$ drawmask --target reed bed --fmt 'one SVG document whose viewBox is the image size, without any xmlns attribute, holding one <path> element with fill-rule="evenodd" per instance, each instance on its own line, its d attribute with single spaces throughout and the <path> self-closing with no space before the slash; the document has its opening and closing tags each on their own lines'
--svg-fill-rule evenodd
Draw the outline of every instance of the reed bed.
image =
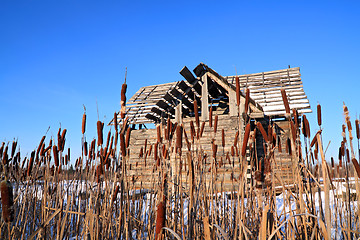
<svg viewBox="0 0 360 240">
<path fill-rule="evenodd" d="M 254 132 L 250 130 L 250 117 L 239 117 L 239 126 L 244 123 L 244 131 L 237 131 L 234 136 L 226 136 L 224 129 L 217 133 L 220 120 L 210 108 L 210 122 L 200 122 L 195 100 L 195 125 L 192 120 L 188 129 L 183 124 L 168 122 L 156 127 L 156 143 L 151 144 L 146 141 L 140 151 L 136 164 L 130 163 L 131 145 L 131 129 L 125 113 L 126 87 L 124 83 L 121 97 L 122 101 L 121 120 L 107 129 L 101 121 L 97 122 L 97 138 L 88 143 L 86 139 L 86 113 L 82 119 L 82 155 L 75 159 L 70 159 L 70 148 L 66 149 L 66 130 L 59 129 L 58 137 L 44 136 L 29 158 L 21 158 L 18 143 L 2 143 L 0 150 L 1 168 L 3 179 L 1 183 L 1 214 L 0 239 L 206 239 L 355 239 L 360 237 L 359 212 L 360 190 L 359 181 L 360 167 L 358 162 L 359 144 L 359 120 L 355 121 L 357 145 L 353 136 L 349 110 L 344 106 L 345 123 L 342 131 L 343 141 L 339 148 L 338 165 L 332 160 L 330 165 L 323 149 L 321 108 L 318 104 L 318 133 L 310 137 L 310 125 L 305 116 L 301 119 L 294 110 L 291 114 L 285 90 L 281 91 L 286 109 L 286 117 L 291 133 L 286 141 L 286 152 L 295 159 L 293 173 L 296 183 L 292 186 L 285 183 L 273 170 L 279 160 L 274 153 L 275 150 L 281 152 L 281 141 L 270 124 L 267 130 L 260 122 L 256 123 L 255 131 L 259 131 L 264 139 L 265 157 L 261 163 L 257 162 L 254 155 L 250 154 L 251 181 L 247 180 L 248 163 L 246 159 L 247 148 L 256 149 Z M 227 162 L 231 166 L 233 190 L 225 192 L 223 180 L 215 180 Z M 139 164 L 149 166 L 153 173 L 144 183 L 129 174 Z M 212 154 L 206 154 L 202 144 L 205 140 L 212 144 Z M 203 135 L 205 125 L 212 129 L 210 137 Z M 104 130 L 108 130 L 106 143 L 103 138 Z M 221 137 L 221 143 L 216 143 L 216 133 Z M 246 115 L 250 111 L 246 105 Z M 230 152 L 224 150 L 229 145 Z M 46 138 L 51 138 L 47 145 Z"/>
</svg>

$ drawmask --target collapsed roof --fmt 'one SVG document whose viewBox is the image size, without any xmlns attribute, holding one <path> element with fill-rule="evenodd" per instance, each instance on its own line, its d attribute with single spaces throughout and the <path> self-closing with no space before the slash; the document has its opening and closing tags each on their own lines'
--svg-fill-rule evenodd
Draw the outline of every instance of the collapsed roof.
<svg viewBox="0 0 360 240">
<path fill-rule="evenodd" d="M 175 109 L 181 101 L 181 112 L 184 117 L 191 117 L 194 113 L 194 99 L 201 106 L 201 100 L 205 101 L 205 106 L 211 104 L 213 108 L 223 110 L 223 113 L 228 113 L 232 111 L 229 103 L 230 95 L 235 92 L 235 76 L 231 76 L 223 77 L 203 63 L 201 63 L 193 70 L 195 77 L 186 66 L 179 73 L 186 79 L 181 81 L 142 87 L 132 96 L 126 104 L 126 115 L 130 123 L 135 124 L 155 123 L 167 118 L 175 118 Z M 261 112 L 266 115 L 276 117 L 285 115 L 285 109 L 282 101 L 280 89 L 285 88 L 291 108 L 297 109 L 299 113 L 306 113 L 311 112 L 310 105 L 303 89 L 299 67 L 274 71 L 243 75 L 239 75 L 240 88 L 242 92 L 248 87 L 250 91 L 250 107 L 253 112 Z M 208 98 L 202 98 L 204 86 L 206 86 Z M 201 108 L 199 110 L 201 115 Z"/>
</svg>

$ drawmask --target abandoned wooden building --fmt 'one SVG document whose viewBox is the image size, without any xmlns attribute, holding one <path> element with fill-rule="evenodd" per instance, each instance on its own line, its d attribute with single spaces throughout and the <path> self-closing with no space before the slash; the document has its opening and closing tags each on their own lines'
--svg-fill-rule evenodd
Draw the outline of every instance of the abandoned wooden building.
<svg viewBox="0 0 360 240">
<path fill-rule="evenodd" d="M 155 172 L 154 167 L 159 154 L 170 161 L 170 154 L 162 152 L 156 143 L 157 141 L 158 131 L 163 131 L 162 136 L 167 139 L 174 133 L 174 124 L 182 124 L 186 138 L 182 143 L 183 166 L 184 170 L 188 169 L 187 164 L 186 151 L 196 151 L 195 146 L 200 146 L 208 168 L 210 172 L 210 158 L 215 156 L 220 164 L 215 177 L 222 186 L 222 190 L 232 190 L 235 180 L 240 170 L 234 166 L 234 157 L 239 156 L 240 148 L 234 141 L 237 135 L 242 139 L 246 121 L 251 123 L 251 130 L 256 129 L 256 123 L 260 122 L 265 130 L 269 131 L 268 127 L 271 123 L 271 129 L 276 135 L 284 150 L 276 148 L 274 153 L 277 163 L 272 169 L 284 183 L 289 184 L 294 183 L 293 170 L 293 164 L 295 160 L 285 151 L 285 146 L 289 137 L 289 126 L 285 119 L 285 109 L 280 91 L 281 87 L 286 90 L 287 96 L 291 109 L 297 109 L 298 116 L 311 112 L 310 104 L 304 92 L 299 67 L 274 71 L 243 75 L 238 76 L 241 93 L 238 100 L 236 92 L 236 76 L 222 76 L 205 64 L 201 63 L 193 69 L 194 76 L 186 66 L 179 72 L 185 80 L 150 86 L 142 87 L 126 102 L 126 112 L 127 122 L 132 124 L 132 128 L 129 149 L 129 174 L 134 181 L 135 186 L 150 187 Z M 249 182 L 264 154 L 264 139 L 259 131 L 252 131 L 256 151 L 252 153 L 252 146 L 247 147 L 246 159 L 248 163 L 247 175 Z M 245 113 L 245 89 L 249 89 L 250 96 L 249 110 Z M 195 126 L 198 130 L 197 136 L 201 135 L 195 144 L 192 130 Z M 194 104 L 197 108 L 200 121 L 196 125 Z M 172 127 L 167 137 L 165 129 Z M 214 156 L 214 141 L 218 147 Z M 193 147 L 188 146 L 187 139 L 193 143 Z M 257 163 L 250 163 L 251 158 Z M 239 157 L 235 161 L 239 162 Z"/>
</svg>

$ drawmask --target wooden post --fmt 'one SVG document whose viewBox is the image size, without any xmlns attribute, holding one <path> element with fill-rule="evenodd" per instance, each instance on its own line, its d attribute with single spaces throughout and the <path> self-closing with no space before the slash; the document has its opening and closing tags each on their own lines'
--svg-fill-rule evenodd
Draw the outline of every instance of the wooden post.
<svg viewBox="0 0 360 240">
<path fill-rule="evenodd" d="M 236 92 L 231 89 L 230 88 L 228 93 L 229 95 L 229 115 L 232 116 L 237 116 L 238 114 L 238 110 L 236 104 Z"/>
<path fill-rule="evenodd" d="M 178 124 L 182 124 L 182 100 L 179 100 L 179 102 L 177 106 L 175 108 L 175 120 Z"/>
<path fill-rule="evenodd" d="M 208 77 L 206 72 L 202 77 L 203 84 L 202 85 L 202 89 L 201 106 L 201 120 L 204 121 L 208 121 L 209 119 L 209 112 L 208 95 L 208 82 L 207 84 Z"/>
</svg>

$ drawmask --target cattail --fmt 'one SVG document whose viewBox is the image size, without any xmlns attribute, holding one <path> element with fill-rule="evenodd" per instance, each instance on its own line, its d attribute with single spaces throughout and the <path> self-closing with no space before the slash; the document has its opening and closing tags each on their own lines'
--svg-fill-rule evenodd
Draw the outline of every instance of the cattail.
<svg viewBox="0 0 360 240">
<path fill-rule="evenodd" d="M 218 115 L 215 115 L 214 128 L 214 133 L 218 132 L 217 131 L 218 121 Z"/>
<path fill-rule="evenodd" d="M 122 83 L 121 96 L 121 114 L 120 114 L 122 119 L 126 118 L 125 117 L 126 107 L 126 95 L 127 85 L 125 82 L 123 85 Z"/>
<path fill-rule="evenodd" d="M 298 120 L 298 113 L 296 109 L 292 109 L 293 111 L 293 116 L 296 129 L 300 128 L 299 127 Z"/>
<path fill-rule="evenodd" d="M 82 134 L 86 133 L 85 132 L 86 126 L 86 115 L 84 112 L 82 120 Z"/>
<path fill-rule="evenodd" d="M 59 162 L 58 149 L 56 145 L 53 146 L 53 151 L 55 166 L 58 167 L 59 166 Z"/>
<path fill-rule="evenodd" d="M 149 149 L 148 156 L 150 156 L 152 152 L 152 145 L 150 145 Z"/>
<path fill-rule="evenodd" d="M 319 132 L 317 132 L 314 137 L 312 141 L 311 142 L 310 147 L 313 147 L 317 141 L 317 134 L 319 134 Z"/>
<path fill-rule="evenodd" d="M 63 129 L 61 136 L 61 150 L 59 151 L 63 151 L 64 150 L 65 142 L 65 137 L 67 130 L 68 129 Z"/>
<path fill-rule="evenodd" d="M 234 143 L 234 144 L 232 145 L 237 146 L 238 142 L 239 132 L 238 130 L 235 134 Z"/>
<path fill-rule="evenodd" d="M 352 131 L 352 128 L 351 121 L 347 121 L 346 124 L 347 122 L 348 131 Z"/>
<path fill-rule="evenodd" d="M 335 167 L 334 163 L 334 159 L 335 158 L 331 157 L 331 165 L 333 169 Z"/>
<path fill-rule="evenodd" d="M 214 141 L 213 139 L 212 144 L 213 158 L 216 158 L 217 153 L 217 149 L 218 147 L 215 143 L 215 139 Z"/>
<path fill-rule="evenodd" d="M 129 126 L 126 132 L 126 148 L 130 147 L 129 146 L 130 140 L 130 135 L 131 129 Z"/>
<path fill-rule="evenodd" d="M 178 124 L 176 131 L 176 147 L 177 151 L 181 154 L 182 144 L 182 134 L 183 130 L 181 126 L 179 125 Z"/>
<path fill-rule="evenodd" d="M 8 150 L 8 146 L 6 146 L 4 151 L 3 154 L 3 159 L 2 160 L 4 165 L 7 165 L 8 161 L 8 152 L 7 154 Z"/>
<path fill-rule="evenodd" d="M 245 113 L 248 113 L 249 102 L 250 98 L 250 89 L 248 88 L 246 88 L 246 92 L 245 105 Z"/>
<path fill-rule="evenodd" d="M 144 153 L 143 147 L 141 147 L 139 153 L 139 158 L 142 158 L 143 157 L 143 153 Z"/>
<path fill-rule="evenodd" d="M 243 143 L 241 154 L 244 158 L 246 151 L 246 149 L 249 137 L 250 131 L 250 124 L 249 122 L 246 126 L 245 131 Z"/>
<path fill-rule="evenodd" d="M 120 133 L 120 147 L 122 156 L 125 157 L 126 155 L 126 145 L 124 135 L 123 133 Z"/>
<path fill-rule="evenodd" d="M 283 101 L 285 108 L 286 114 L 290 115 L 288 114 L 290 114 L 290 109 L 288 99 L 286 94 L 285 89 L 282 88 L 281 91 L 281 93 Z"/>
<path fill-rule="evenodd" d="M 145 139 L 144 146 L 144 151 L 146 154 L 147 150 L 147 139 Z"/>
<path fill-rule="evenodd" d="M 290 139 L 288 138 L 286 142 L 286 146 L 287 152 L 290 156 L 292 154 L 291 143 Z"/>
<path fill-rule="evenodd" d="M 360 166 L 356 159 L 354 158 L 353 157 L 352 161 L 355 169 L 357 173 L 358 178 L 360 178 Z"/>
<path fill-rule="evenodd" d="M 278 152 L 281 153 L 282 151 L 281 143 L 281 139 L 279 135 L 277 141 L 278 148 Z"/>
<path fill-rule="evenodd" d="M 319 103 L 317 106 L 317 118 L 318 124 L 320 127 L 322 123 L 321 112 L 321 106 Z"/>
<path fill-rule="evenodd" d="M 210 106 L 209 115 L 209 124 L 210 128 L 212 128 L 212 124 L 213 110 L 212 106 Z"/>
<path fill-rule="evenodd" d="M 267 134 L 262 125 L 260 122 L 257 122 L 257 127 L 260 131 L 265 141 L 266 142 L 268 143 L 269 142 Z"/>
<path fill-rule="evenodd" d="M 45 144 L 44 142 L 41 146 L 40 151 L 40 156 L 44 156 L 45 152 Z"/>
<path fill-rule="evenodd" d="M 97 121 L 97 128 L 98 142 L 98 146 L 101 146 L 103 143 L 103 123 L 101 121 Z"/>
<path fill-rule="evenodd" d="M 223 128 L 222 130 L 222 146 L 224 149 L 225 145 L 225 132 Z"/>
<path fill-rule="evenodd" d="M 240 89 L 240 85 L 239 78 L 237 75 L 235 79 L 236 85 L 236 94 L 237 106 L 241 105 L 240 104 L 240 94 L 241 96 Z"/>
<path fill-rule="evenodd" d="M 154 146 L 154 160 L 155 160 L 157 164 L 155 165 L 159 166 L 160 164 L 160 162 L 158 160 L 158 144 L 160 143 L 156 142 Z"/>
<path fill-rule="evenodd" d="M 190 121 L 190 126 L 191 132 L 190 130 L 191 135 L 191 139 L 193 143 L 194 142 L 195 130 L 195 129 L 193 121 Z"/>
<path fill-rule="evenodd" d="M 17 141 L 13 141 L 12 146 L 11 157 L 15 157 L 14 156 L 16 149 L 17 145 Z M 41 144 L 39 144 L 39 147 L 42 145 L 42 142 L 40 142 Z"/>
<path fill-rule="evenodd" d="M 84 145 L 83 149 L 84 151 L 84 155 L 87 156 L 88 156 L 88 144 L 85 140 L 83 147 Z"/>
<path fill-rule="evenodd" d="M 359 125 L 359 121 L 357 118 L 355 121 L 356 131 L 357 140 L 358 139 L 360 139 L 360 132 Z"/>
<path fill-rule="evenodd" d="M 13 190 L 12 186 L 10 182 L 6 180 L 2 180 L 0 184 L 1 195 L 2 209 L 2 215 L 5 222 L 8 223 L 12 222 L 14 219 L 14 215 L 13 196 Z"/>
<path fill-rule="evenodd" d="M 160 124 L 156 126 L 157 132 L 157 142 L 161 142 L 161 125 Z"/>
<path fill-rule="evenodd" d="M 350 156 L 349 149 L 346 149 L 346 155 L 348 164 L 350 161 Z"/>
<path fill-rule="evenodd" d="M 202 137 L 205 125 L 205 122 L 202 122 L 201 127 L 200 133 L 200 137 Z"/>
<path fill-rule="evenodd" d="M 290 121 L 291 128 L 292 138 L 293 136 L 293 141 L 296 142 L 296 134 L 297 136 L 295 126 L 293 121 Z"/>
<path fill-rule="evenodd" d="M 235 154 L 235 150 L 234 146 L 231 146 L 231 156 L 233 156 L 234 158 Z"/>
<path fill-rule="evenodd" d="M 155 240 L 161 239 L 160 238 L 161 235 L 162 229 L 165 225 L 165 218 L 166 220 L 165 211 L 165 204 L 162 200 L 158 205 L 157 207 L 156 222 L 155 236 Z"/>
<path fill-rule="evenodd" d="M 119 190 L 119 186 L 118 184 L 115 188 L 112 198 L 111 203 L 114 203 L 117 198 L 117 197 Z"/>
<path fill-rule="evenodd" d="M 34 150 L 31 154 L 31 155 L 28 166 L 27 173 L 28 178 L 31 174 L 32 169 L 33 165 L 33 163 L 35 155 L 35 151 Z"/>
<path fill-rule="evenodd" d="M 116 111 L 114 114 L 114 126 L 116 134 L 118 131 L 118 121 L 117 117 L 118 115 Z"/>
<path fill-rule="evenodd" d="M 168 140 L 169 140 L 171 129 L 171 123 L 170 118 L 167 118 L 167 127 L 165 133 L 165 139 Z"/>
</svg>

